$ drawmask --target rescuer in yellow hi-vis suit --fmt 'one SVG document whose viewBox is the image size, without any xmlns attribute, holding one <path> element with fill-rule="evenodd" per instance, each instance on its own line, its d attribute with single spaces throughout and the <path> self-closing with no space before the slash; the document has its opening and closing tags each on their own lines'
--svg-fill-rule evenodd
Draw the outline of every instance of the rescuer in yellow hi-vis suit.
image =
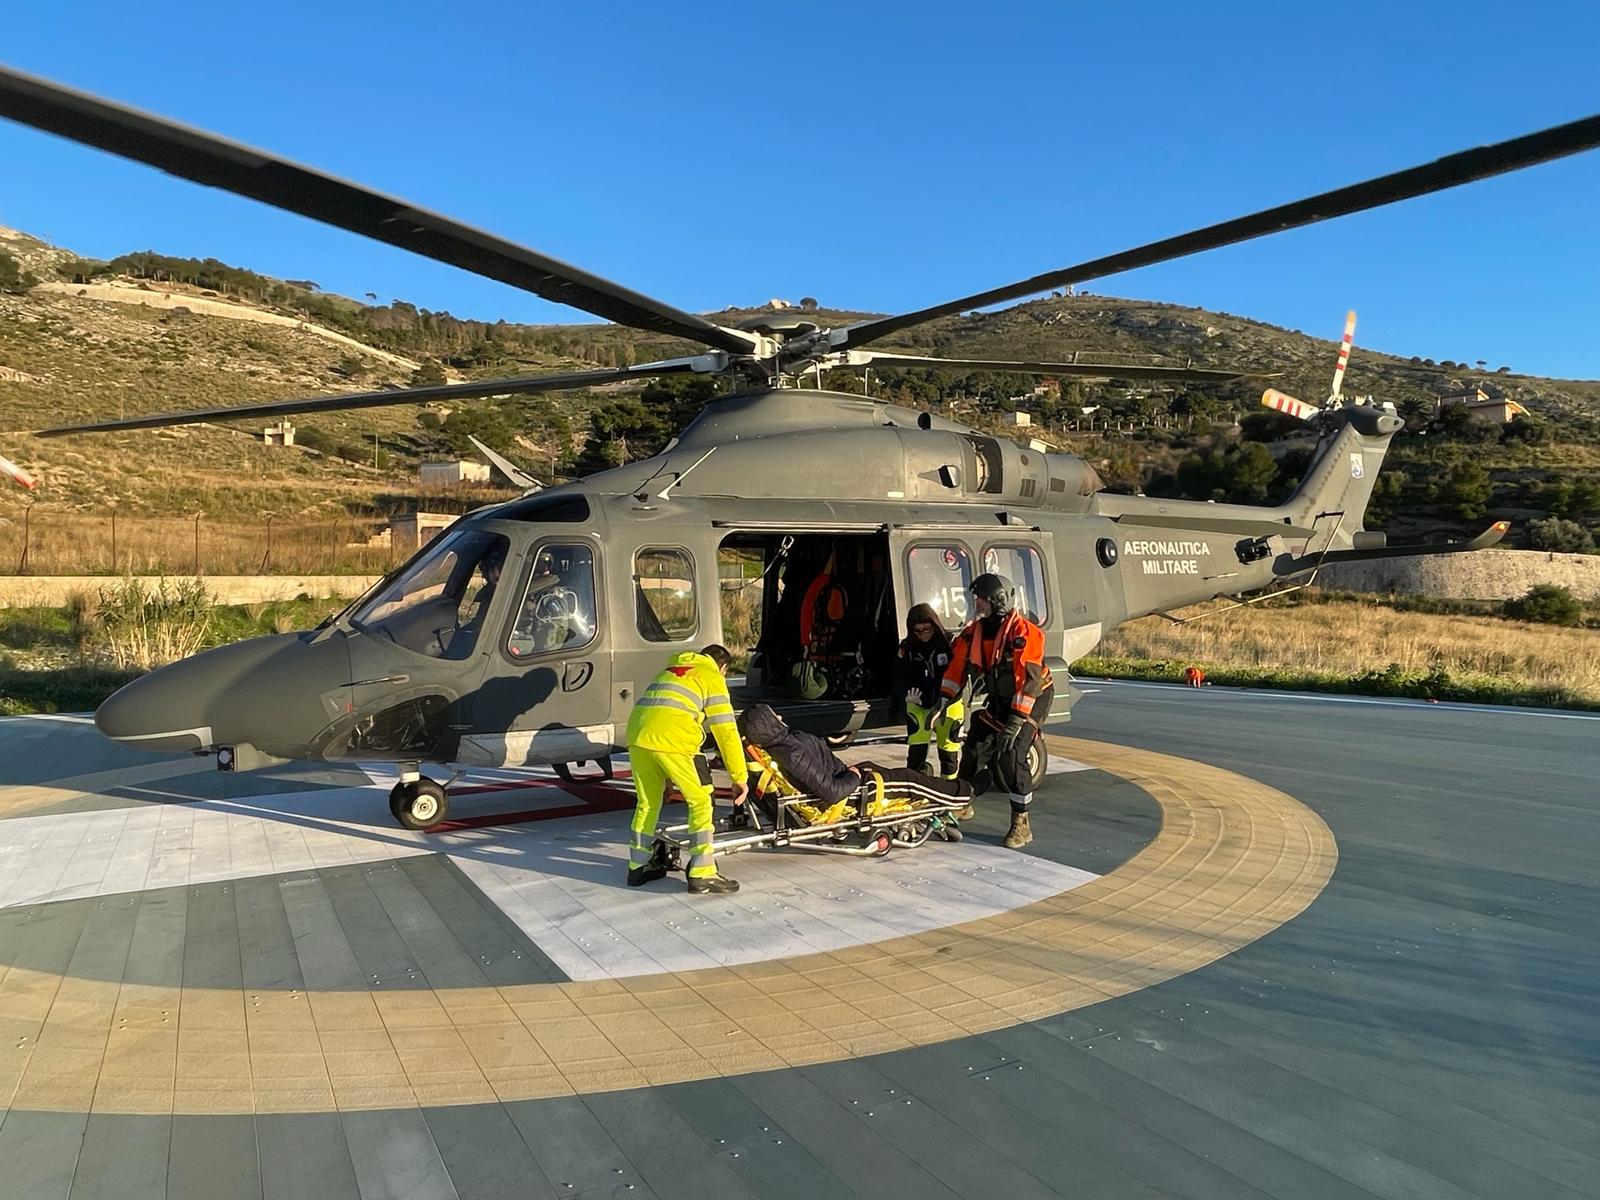
<svg viewBox="0 0 1600 1200">
<path fill-rule="evenodd" d="M 713 644 L 700 651 L 675 654 L 664 671 L 646 688 L 629 716 L 627 743 L 637 802 L 632 824 L 628 885 L 637 886 L 666 876 L 667 866 L 653 854 L 654 835 L 669 780 L 683 796 L 687 804 L 690 857 L 687 869 L 688 892 L 726 894 L 739 890 L 737 881 L 718 874 L 713 855 L 713 813 L 710 769 L 700 752 L 708 727 L 735 786 L 735 804 L 746 796 L 748 768 L 725 681 L 731 655 L 725 647 Z"/>
</svg>

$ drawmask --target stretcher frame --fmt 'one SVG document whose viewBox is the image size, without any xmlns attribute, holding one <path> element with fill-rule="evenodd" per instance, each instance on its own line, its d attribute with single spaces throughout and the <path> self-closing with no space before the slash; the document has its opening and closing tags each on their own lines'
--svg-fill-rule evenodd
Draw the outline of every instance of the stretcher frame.
<svg viewBox="0 0 1600 1200">
<path fill-rule="evenodd" d="M 747 826 L 733 825 L 734 817 L 714 828 L 713 858 L 755 849 L 793 849 L 867 857 L 884 857 L 896 846 L 916 848 L 944 828 L 955 833 L 947 840 L 958 840 L 960 836 L 952 816 L 958 806 L 928 802 L 874 815 L 862 811 L 881 798 L 886 783 L 869 768 L 862 784 L 846 800 L 854 805 L 855 816 L 830 822 L 811 824 L 796 815 L 800 806 L 833 807 L 808 794 L 750 796 L 733 810 L 747 815 Z M 689 851 L 689 829 L 686 823 L 657 828 L 655 852 L 669 870 L 678 870 Z M 773 805 L 770 814 L 762 811 L 763 802 Z"/>
</svg>

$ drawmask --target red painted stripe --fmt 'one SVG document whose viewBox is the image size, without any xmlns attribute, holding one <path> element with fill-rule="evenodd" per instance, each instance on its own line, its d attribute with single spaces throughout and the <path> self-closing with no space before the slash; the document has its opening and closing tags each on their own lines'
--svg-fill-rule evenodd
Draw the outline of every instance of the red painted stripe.
<svg viewBox="0 0 1600 1200">
<path fill-rule="evenodd" d="M 480 794 L 501 791 L 535 789 L 571 790 L 586 783 L 604 783 L 596 769 L 596 777 L 592 780 L 580 779 L 571 786 L 556 778 L 544 779 L 533 779 L 469 785 L 450 789 L 454 795 Z M 631 778 L 631 773 L 626 770 L 618 770 L 613 774 L 616 782 L 628 782 Z"/>
<path fill-rule="evenodd" d="M 512 790 L 518 787 L 554 787 L 578 799 L 580 803 L 542 808 L 458 818 L 443 822 L 428 831 L 432 833 L 529 823 L 628 810 L 635 806 L 636 796 L 631 787 L 617 786 L 622 777 L 619 772 L 619 780 L 611 782 L 600 781 L 563 784 L 558 781 L 531 781 L 527 783 L 478 789 L 479 792 Z M 731 791 L 715 788 L 713 796 L 731 800 Z M 675 795 L 666 802 L 669 806 L 683 804 L 682 798 Z"/>
</svg>

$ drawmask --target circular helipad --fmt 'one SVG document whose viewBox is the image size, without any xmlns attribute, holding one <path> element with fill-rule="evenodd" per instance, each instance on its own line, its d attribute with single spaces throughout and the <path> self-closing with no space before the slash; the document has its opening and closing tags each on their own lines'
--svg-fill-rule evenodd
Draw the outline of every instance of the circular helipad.
<svg viewBox="0 0 1600 1200">
<path fill-rule="evenodd" d="M 464 1104 L 590 1093 L 785 1068 L 946 1041 L 1064 1012 L 1173 978 L 1241 947 L 1304 910 L 1330 877 L 1337 852 L 1323 821 L 1292 797 L 1236 774 L 1144 750 L 1052 737 L 1055 771 L 1036 799 L 1040 840 L 1024 854 L 998 847 L 1004 804 L 987 801 L 968 841 L 896 852 L 883 862 L 794 853 L 743 854 L 726 863 L 745 888 L 734 898 L 689 897 L 672 878 L 637 890 L 621 885 L 629 786 L 482 777 L 454 808 L 466 818 L 445 833 L 412 835 L 387 821 L 384 779 L 304 769 L 281 776 L 199 775 L 195 760 L 135 759 L 101 743 L 91 727 L 63 720 L 5 722 L 14 783 L 0 788 L 0 1082 L 12 1110 L 153 1114 L 329 1112 Z"/>
</svg>

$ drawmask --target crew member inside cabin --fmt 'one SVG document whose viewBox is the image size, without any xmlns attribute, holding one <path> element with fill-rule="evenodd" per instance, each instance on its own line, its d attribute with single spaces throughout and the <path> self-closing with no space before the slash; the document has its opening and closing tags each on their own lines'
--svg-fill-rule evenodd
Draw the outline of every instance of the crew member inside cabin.
<svg viewBox="0 0 1600 1200">
<path fill-rule="evenodd" d="M 737 881 L 719 874 L 714 860 L 711 770 L 701 750 L 708 729 L 734 785 L 734 804 L 742 803 L 747 791 L 748 770 L 725 680 L 733 656 L 725 647 L 713 643 L 700 651 L 678 653 L 644 691 L 631 713 L 626 734 L 630 765 L 637 796 L 630 847 L 629 886 L 638 886 L 666 876 L 666 863 L 653 844 L 668 781 L 681 793 L 688 807 L 687 891 L 697 894 L 728 894 L 738 891 Z"/>
<path fill-rule="evenodd" d="M 1014 608 L 1012 584 L 1006 579 L 992 572 L 978 576 L 970 585 L 976 617 L 953 641 L 950 661 L 940 687 L 946 707 L 959 698 L 970 679 L 976 679 L 986 695 L 986 709 L 972 722 L 962 762 L 962 776 L 976 780 L 986 768 L 1009 795 L 1012 817 L 1003 845 L 1017 849 L 1032 841 L 1029 814 L 1033 784 L 1027 760 L 1048 716 L 1054 692 L 1052 674 L 1044 662 L 1044 631 Z"/>
<path fill-rule="evenodd" d="M 961 725 L 964 714 L 960 701 L 942 706 L 939 688 L 951 657 L 951 640 L 932 606 L 920 602 L 910 610 L 906 619 L 906 635 L 899 648 L 895 671 L 894 694 L 904 698 L 907 735 L 907 768 L 919 771 L 926 770 L 930 742 L 937 740 L 940 776 L 953 779 L 958 775 Z"/>
</svg>

